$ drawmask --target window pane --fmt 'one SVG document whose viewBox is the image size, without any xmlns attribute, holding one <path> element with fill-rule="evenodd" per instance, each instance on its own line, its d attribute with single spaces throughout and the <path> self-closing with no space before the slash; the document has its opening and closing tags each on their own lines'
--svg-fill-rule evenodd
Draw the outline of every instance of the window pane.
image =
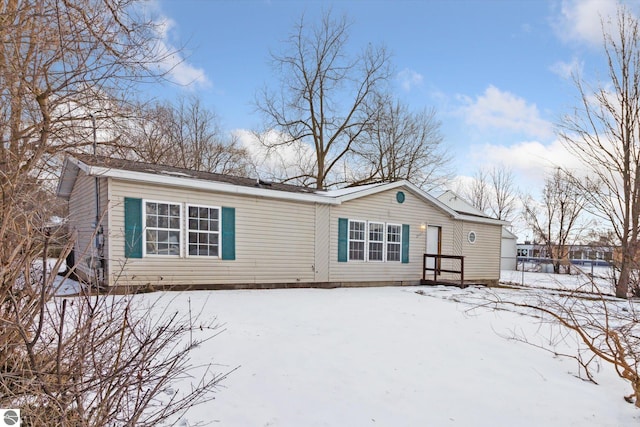
<svg viewBox="0 0 640 427">
<path fill-rule="evenodd" d="M 376 261 L 382 261 L 383 259 L 383 244 L 381 243 L 376 243 L 370 242 L 369 245 L 369 260 Z"/>
<path fill-rule="evenodd" d="M 153 215 L 157 214 L 157 204 L 155 203 L 147 202 L 146 205 L 146 210 L 147 214 L 151 214 Z"/>
<path fill-rule="evenodd" d="M 175 204 L 171 204 L 170 207 L 170 215 L 174 217 L 179 217 L 180 215 L 180 205 Z"/>
<path fill-rule="evenodd" d="M 168 212 L 169 208 L 168 209 L 168 204 L 158 204 L 158 215 L 164 216 L 168 216 Z"/>
<path fill-rule="evenodd" d="M 146 226 L 149 227 L 157 227 L 157 217 L 154 215 L 149 215 L 147 214 L 146 222 Z"/>
<path fill-rule="evenodd" d="M 218 237 L 220 237 L 216 234 L 210 234 L 209 237 L 209 244 L 216 245 L 218 245 Z"/>
<path fill-rule="evenodd" d="M 349 249 L 349 256 L 350 260 L 364 260 L 364 242 L 350 242 Z"/>
<path fill-rule="evenodd" d="M 180 227 L 180 219 L 178 218 L 173 218 L 173 216 L 170 220 L 170 228 L 175 229 L 179 229 Z"/>
<path fill-rule="evenodd" d="M 400 261 L 400 244 L 390 243 L 387 246 L 387 261 Z"/>
</svg>

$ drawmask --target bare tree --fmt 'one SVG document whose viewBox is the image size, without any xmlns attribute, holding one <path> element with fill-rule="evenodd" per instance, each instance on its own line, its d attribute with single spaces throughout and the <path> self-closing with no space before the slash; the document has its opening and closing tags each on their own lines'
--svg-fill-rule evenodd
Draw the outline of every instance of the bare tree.
<svg viewBox="0 0 640 427">
<path fill-rule="evenodd" d="M 350 167 L 361 166 L 350 183 L 355 184 L 374 182 L 392 181 L 406 179 L 418 186 L 430 189 L 442 184 L 450 177 L 449 169 L 450 157 L 443 147 L 443 139 L 440 133 L 440 123 L 436 118 L 435 109 L 428 109 L 415 113 L 411 112 L 407 106 L 398 101 L 394 101 L 389 97 L 381 97 L 373 112 L 376 117 L 366 132 L 367 139 L 358 141 L 353 147 L 353 163 Z"/>
<path fill-rule="evenodd" d="M 473 206 L 489 215 L 502 220 L 511 220 L 517 206 L 517 191 L 514 185 L 514 178 L 512 170 L 500 164 L 489 169 L 482 168 L 476 171 L 469 187 L 464 193 Z"/>
<path fill-rule="evenodd" d="M 315 166 L 294 178 L 312 178 L 314 187 L 321 189 L 336 183 L 329 180 L 330 173 L 350 151 L 355 143 L 365 136 L 365 132 L 376 117 L 372 112 L 372 104 L 390 75 L 388 54 L 384 48 L 375 48 L 370 45 L 356 57 L 349 56 L 348 45 L 349 25 L 345 18 L 337 19 L 329 12 L 324 14 L 318 25 L 309 26 L 302 17 L 289 38 L 283 54 L 272 54 L 273 64 L 281 83 L 280 93 L 274 93 L 265 88 L 257 97 L 257 107 L 266 117 L 268 126 L 283 134 L 280 142 L 264 142 L 271 146 L 288 145 L 301 142 L 312 146 L 315 152 Z"/>
<path fill-rule="evenodd" d="M 464 192 L 465 196 L 473 206 L 483 212 L 487 213 L 489 209 L 489 192 L 488 175 L 486 169 L 478 169 L 475 173 L 469 186 Z"/>
<path fill-rule="evenodd" d="M 576 183 L 577 180 L 561 169 L 556 169 L 554 173 L 545 179 L 545 184 L 539 209 L 537 204 L 531 197 L 523 202 L 524 216 L 527 223 L 533 231 L 535 239 L 539 240 L 546 248 L 547 252 L 552 259 L 555 274 L 559 274 L 563 263 L 567 266 L 567 273 L 569 273 L 569 245 L 577 239 L 584 227 L 579 225 L 579 221 L 583 212 L 586 201 L 584 194 Z"/>
<path fill-rule="evenodd" d="M 184 321 L 169 317 L 148 324 L 149 317 L 130 300 L 124 299 L 119 303 L 103 295 L 65 300 L 56 298 L 56 276 L 74 242 L 74 236 L 62 233 L 50 220 L 59 212 L 53 200 L 51 180 L 59 155 L 92 147 L 93 113 L 101 108 L 106 121 L 114 112 L 104 110 L 118 98 L 123 99 L 140 79 L 158 79 L 152 64 L 159 59 L 155 45 L 157 34 L 155 24 L 142 18 L 134 1 L 86 0 L 49 0 L 31 1 L 10 0 L 0 3 L 0 373 L 0 407 L 28 407 L 28 425 L 155 425 L 199 401 L 208 399 L 220 377 L 208 376 L 181 397 L 170 398 L 162 408 L 157 407 L 164 386 L 176 379 L 176 373 L 187 373 L 190 347 L 173 347 L 189 333 Z M 54 238 L 63 242 L 58 253 L 53 253 L 50 246 Z M 49 256 L 54 258 L 52 269 L 47 267 Z"/>
<path fill-rule="evenodd" d="M 249 153 L 240 145 L 236 137 L 225 135 L 221 127 L 219 118 L 212 110 L 205 108 L 198 96 L 180 97 L 175 103 L 168 102 L 147 107 L 142 103 L 117 124 L 115 131 L 120 135 L 127 135 L 111 148 L 110 155 L 161 164 L 194 170 L 220 173 L 241 176 L 246 176 L 252 168 Z"/>
<path fill-rule="evenodd" d="M 496 218 L 503 220 L 510 220 L 515 210 L 517 198 L 516 190 L 514 186 L 514 179 L 512 170 L 504 166 L 493 167 L 489 173 L 493 198 L 491 199 L 489 204 L 492 215 Z"/>
<path fill-rule="evenodd" d="M 639 288 L 638 278 L 633 276 L 638 270 L 638 241 L 640 230 L 640 146 L 637 142 L 640 135 L 640 39 L 638 20 L 627 7 L 620 7 L 616 18 L 615 33 L 609 33 L 603 29 L 605 58 L 608 66 L 608 81 L 592 88 L 577 76 L 574 80 L 580 96 L 580 105 L 561 122 L 561 137 L 566 147 L 583 162 L 590 174 L 589 187 L 583 189 L 590 206 L 590 212 L 609 223 L 614 231 L 620 246 L 620 256 L 618 261 L 619 275 L 616 292 L 617 297 L 626 298 L 630 291 L 637 293 Z"/>
<path fill-rule="evenodd" d="M 563 356 L 576 360 L 583 375 L 590 381 L 596 383 L 593 371 L 599 370 L 599 363 L 606 363 L 613 367 L 618 376 L 629 383 L 632 392 L 623 398 L 628 402 L 640 408 L 640 315 L 633 304 L 629 304 L 611 296 L 612 289 L 603 288 L 591 277 L 581 274 L 582 285 L 574 290 L 561 292 L 536 293 L 515 301 L 494 293 L 479 307 L 501 309 L 516 309 L 524 314 L 535 316 L 540 321 L 560 326 L 560 330 L 553 328 L 550 337 L 545 339 L 543 344 L 540 340 L 531 340 L 527 337 L 517 334 L 511 337 L 551 352 L 556 356 Z M 554 348 L 554 344 L 562 341 L 577 345 L 575 354 L 568 353 L 560 353 Z"/>
</svg>

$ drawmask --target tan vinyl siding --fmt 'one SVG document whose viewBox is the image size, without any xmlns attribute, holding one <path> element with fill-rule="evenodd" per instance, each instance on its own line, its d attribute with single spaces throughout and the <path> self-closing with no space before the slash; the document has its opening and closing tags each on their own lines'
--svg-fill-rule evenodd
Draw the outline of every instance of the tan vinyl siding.
<svg viewBox="0 0 640 427">
<path fill-rule="evenodd" d="M 330 207 L 327 205 L 316 204 L 315 213 L 316 230 L 315 233 L 315 282 L 325 282 L 329 281 L 329 256 L 330 234 Z"/>
<path fill-rule="evenodd" d="M 501 237 L 502 229 L 501 225 L 495 225 L 478 223 L 464 222 L 463 225 L 462 246 L 465 257 L 465 280 L 498 280 L 500 276 L 500 267 Z M 468 241 L 468 235 L 470 231 L 474 231 L 476 235 L 476 240 L 473 244 Z"/>
<path fill-rule="evenodd" d="M 218 193 L 131 182 L 113 179 L 111 189 L 112 222 L 111 239 L 112 262 L 124 260 L 124 197 L 130 197 L 183 204 L 182 246 L 185 253 L 185 205 L 189 204 L 235 208 L 235 234 L 236 260 L 231 260 L 209 257 L 147 256 L 140 259 L 127 259 L 124 272 L 127 280 L 133 285 L 155 284 L 160 283 L 168 285 L 179 284 L 195 285 L 261 283 L 283 283 L 312 282 L 314 278 L 315 253 L 314 228 L 315 204 Z M 111 275 L 118 275 L 123 266 L 113 265 Z"/>
<path fill-rule="evenodd" d="M 93 277 L 93 273 L 91 269 L 92 261 L 96 255 L 94 244 L 94 225 L 96 217 L 95 178 L 80 172 L 76 181 L 72 192 L 69 199 L 69 223 L 71 230 L 77 232 L 77 239 L 74 248 L 74 254 L 75 260 L 79 274 L 88 278 Z"/>
<path fill-rule="evenodd" d="M 338 282 L 347 281 L 416 281 L 422 278 L 423 257 L 426 247 L 426 232 L 420 228 L 421 224 L 442 226 L 442 253 L 451 253 L 453 244 L 453 231 L 451 225 L 452 219 L 445 213 L 406 190 L 402 189 L 406 197 L 404 203 L 398 203 L 396 199 L 398 189 L 394 189 L 345 202 L 338 206 L 331 206 L 330 273 L 330 281 Z M 347 218 L 351 220 L 357 220 L 410 225 L 409 263 L 394 262 L 358 261 L 338 262 L 337 250 L 338 244 L 338 218 Z"/>
</svg>

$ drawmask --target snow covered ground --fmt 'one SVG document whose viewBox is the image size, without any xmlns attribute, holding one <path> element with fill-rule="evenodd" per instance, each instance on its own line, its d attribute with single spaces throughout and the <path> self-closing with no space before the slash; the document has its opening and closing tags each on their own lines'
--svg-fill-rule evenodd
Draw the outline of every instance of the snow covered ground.
<svg viewBox="0 0 640 427">
<path fill-rule="evenodd" d="M 520 298 L 525 289 L 506 289 L 431 287 L 385 287 L 381 288 L 258 290 L 144 294 L 135 297 L 151 301 L 162 297 L 174 310 L 186 310 L 190 303 L 193 313 L 204 307 L 204 318 L 216 317 L 226 330 L 200 347 L 194 353 L 193 365 L 214 362 L 220 374 L 238 367 L 223 383 L 214 401 L 192 408 L 177 425 L 190 426 L 203 422 L 223 426 L 539 426 L 632 426 L 640 424 L 640 410 L 622 399 L 632 389 L 609 366 L 601 364 L 595 375 L 598 385 L 580 379 L 576 362 L 509 338 L 521 333 L 535 341 L 547 342 L 552 334 L 548 325 L 533 317 L 509 311 L 478 308 L 478 304 L 495 291 L 501 298 Z M 579 287 L 574 278 L 537 273 L 525 273 L 525 281 L 538 288 Z M 503 281 L 520 283 L 522 272 L 503 272 Z M 572 351 L 576 343 L 559 344 L 559 350 Z M 177 390 L 189 388 L 191 379 L 175 385 Z"/>
</svg>

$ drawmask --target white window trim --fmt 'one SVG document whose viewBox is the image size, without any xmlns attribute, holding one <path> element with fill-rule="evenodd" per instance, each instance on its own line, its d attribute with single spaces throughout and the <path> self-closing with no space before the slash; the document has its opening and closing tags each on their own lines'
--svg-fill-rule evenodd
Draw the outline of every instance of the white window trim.
<svg viewBox="0 0 640 427">
<path fill-rule="evenodd" d="M 347 236 L 347 262 L 359 262 L 384 263 L 388 262 L 395 263 L 402 263 L 402 224 L 373 220 L 369 221 L 357 219 L 348 219 Z M 371 242 L 369 238 L 370 228 L 371 224 L 383 225 L 383 241 L 372 241 L 378 243 L 382 243 L 382 260 L 371 260 L 369 254 L 369 245 Z M 394 245 L 398 245 L 399 249 L 399 260 L 388 261 L 388 226 L 395 226 L 399 228 L 399 242 L 393 242 Z M 351 239 L 351 223 L 364 223 L 364 241 Z M 351 259 L 351 242 L 364 242 L 364 255 L 363 259 Z"/>
<path fill-rule="evenodd" d="M 382 222 L 374 221 L 369 221 L 366 226 L 366 230 L 365 237 L 366 240 L 365 245 L 365 261 L 379 263 L 386 262 L 386 223 Z M 370 252 L 370 243 L 373 242 L 369 239 L 370 233 L 370 226 L 373 224 L 382 225 L 382 240 L 380 241 L 374 240 L 373 243 L 382 243 L 382 260 L 371 260 L 369 256 Z"/>
<path fill-rule="evenodd" d="M 147 199 L 142 199 L 142 216 L 144 223 L 142 237 L 143 237 L 142 246 L 142 257 L 165 258 L 183 258 L 184 234 L 184 226 L 183 203 L 177 202 L 157 200 Z M 179 206 L 180 212 L 180 226 L 178 229 L 172 228 L 168 228 L 168 230 L 178 230 L 180 234 L 179 237 L 179 255 L 161 254 L 151 254 L 147 253 L 147 211 L 146 204 L 151 203 L 174 205 Z M 157 227 L 152 227 L 152 229 L 157 229 Z"/>
<path fill-rule="evenodd" d="M 350 219 L 348 220 L 347 237 L 347 261 L 360 262 L 367 262 L 367 255 L 368 251 L 367 244 L 368 239 L 367 238 L 368 229 L 367 225 L 367 221 L 354 219 L 354 220 Z M 355 240 L 351 239 L 351 223 L 364 223 L 364 240 Z M 364 249 L 364 255 L 363 259 L 351 259 L 351 241 L 356 242 L 363 242 L 364 244 L 363 251 Z"/>
<path fill-rule="evenodd" d="M 386 223 L 385 226 L 385 262 L 398 263 L 402 263 L 402 224 L 390 223 Z M 388 243 L 388 226 L 395 226 L 399 228 L 399 242 L 391 242 L 391 244 L 398 245 L 399 251 L 399 256 L 398 260 L 388 260 L 387 255 L 389 241 Z"/>
<path fill-rule="evenodd" d="M 222 254 L 222 207 L 218 206 L 213 206 L 201 204 L 186 204 L 185 214 L 184 221 L 185 235 L 184 239 L 185 243 L 185 255 L 187 258 L 208 259 L 220 259 Z M 189 233 L 191 230 L 189 227 L 189 207 L 201 207 L 211 209 L 218 209 L 218 231 L 216 232 L 218 235 L 218 256 L 206 255 L 189 255 Z M 208 232 L 207 233 L 213 234 L 215 233 Z"/>
</svg>

